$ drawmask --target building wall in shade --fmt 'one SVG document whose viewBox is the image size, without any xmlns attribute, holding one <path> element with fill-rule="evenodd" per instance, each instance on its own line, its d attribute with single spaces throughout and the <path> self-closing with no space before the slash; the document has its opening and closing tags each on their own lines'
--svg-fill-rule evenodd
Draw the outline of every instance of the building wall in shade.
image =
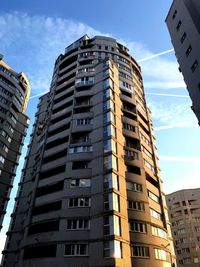
<svg viewBox="0 0 200 267">
<path fill-rule="evenodd" d="M 168 209 L 169 211 L 169 216 L 172 228 L 172 235 L 174 240 L 174 244 L 177 260 L 177 266 L 182 267 L 186 266 L 195 267 L 200 266 L 200 204 L 200 189 L 199 188 L 195 189 L 187 189 L 178 191 L 170 194 L 166 196 Z"/>
<path fill-rule="evenodd" d="M 192 108 L 200 125 L 200 51 L 200 4 L 199 0 L 174 0 L 171 7 L 166 20 L 167 25 L 171 38 L 172 43 L 174 47 L 176 56 L 187 87 L 190 97 L 192 101 Z"/>
<path fill-rule="evenodd" d="M 128 53 L 128 49 L 111 38 L 100 36 L 90 38 L 86 35 L 66 48 L 65 53 L 60 55 L 55 63 L 50 92 L 41 97 L 35 117 L 34 127 L 23 171 L 5 247 L 3 259 L 3 266 L 35 266 L 74 266 L 78 267 L 99 266 L 169 267 L 175 262 L 164 195 L 157 162 L 157 158 L 150 111 L 147 107 L 144 92 L 140 67 Z"/>
<path fill-rule="evenodd" d="M 3 60 L 3 56 L 0 54 L 0 229 L 2 228 L 2 224 L 10 194 L 12 188 L 13 180 L 15 176 L 21 149 L 23 145 L 24 138 L 26 134 L 26 130 L 28 126 L 28 119 L 25 113 L 26 108 L 30 93 L 30 88 L 29 83 L 24 73 L 17 73 L 8 66 Z"/>
</svg>

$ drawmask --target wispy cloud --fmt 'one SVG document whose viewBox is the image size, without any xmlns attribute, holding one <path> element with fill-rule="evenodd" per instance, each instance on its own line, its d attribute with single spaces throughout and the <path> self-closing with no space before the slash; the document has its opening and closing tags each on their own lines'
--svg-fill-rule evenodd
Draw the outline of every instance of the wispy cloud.
<svg viewBox="0 0 200 267">
<path fill-rule="evenodd" d="M 32 89 L 32 95 L 38 94 L 47 91 L 49 88 L 53 67 L 55 60 L 62 51 L 64 52 L 65 47 L 75 40 L 86 34 L 90 35 L 90 36 L 103 34 L 102 33 L 83 23 L 60 18 L 41 16 L 30 16 L 24 13 L 15 12 L 13 13 L 0 13 L 0 27 L 1 53 L 5 54 L 5 59 L 8 63 L 12 58 L 12 62 L 15 62 L 15 66 L 11 66 L 19 71 L 24 71 L 27 75 L 30 81 Z M 20 68 L 23 64 L 23 70 Z"/>
<path fill-rule="evenodd" d="M 194 128 L 198 128 L 198 125 L 194 124 L 193 121 L 189 120 L 191 121 L 185 120 L 187 121 L 183 121 L 179 123 L 179 122 L 172 124 L 173 123 L 164 125 L 154 127 L 154 131 L 159 131 L 171 129 L 178 128 L 190 128 L 190 127 Z"/>
<path fill-rule="evenodd" d="M 162 78 L 163 77 L 158 78 L 161 79 L 157 81 L 156 80 L 152 81 L 148 81 L 148 79 L 144 80 L 144 85 L 145 89 L 176 89 L 181 89 L 186 88 L 186 83 L 185 85 L 184 81 L 170 81 L 170 75 L 169 77 L 169 81 L 163 80 L 164 81 L 160 81 Z M 162 61 L 160 64 L 160 67 L 162 67 Z M 144 75 L 145 77 L 145 73 L 144 71 Z M 176 76 L 179 77 L 179 76 L 180 75 Z M 173 79 L 175 78 L 173 77 L 172 77 Z M 148 70 L 147 68 L 146 71 Z"/>
<path fill-rule="evenodd" d="M 5 59 L 8 63 L 12 58 L 12 62 L 15 62 L 15 66 L 11 66 L 19 71 L 23 71 L 27 74 L 30 81 L 32 89 L 32 96 L 43 93 L 49 89 L 50 81 L 54 63 L 57 56 L 64 51 L 65 47 L 75 40 L 86 33 L 90 36 L 99 35 L 105 35 L 109 36 L 109 34 L 101 32 L 81 22 L 69 20 L 61 18 L 42 16 L 31 16 L 25 13 L 14 12 L 12 13 L 0 13 L 0 27 L 1 49 L 1 53 L 5 54 Z M 181 88 L 185 87 L 182 77 L 178 71 L 177 63 L 173 60 L 166 59 L 164 55 L 172 52 L 172 49 L 156 54 L 152 52 L 143 44 L 139 42 L 119 40 L 130 48 L 130 52 L 138 61 L 139 59 L 142 69 L 146 88 L 153 88 L 157 89 L 170 88 Z M 23 63 L 23 70 L 21 69 L 22 61 Z"/>
<path fill-rule="evenodd" d="M 185 98 L 189 98 L 189 96 L 185 95 L 176 94 L 172 94 L 158 93 L 149 93 L 147 92 L 144 94 L 148 95 L 161 96 L 168 97 L 172 97 Z"/>
<path fill-rule="evenodd" d="M 170 101 L 166 98 L 162 101 L 157 102 L 156 100 L 150 99 L 148 103 L 152 112 L 152 115 L 155 122 L 156 120 L 156 125 L 154 128 L 155 131 L 167 130 L 168 129 L 177 128 L 198 127 L 197 121 L 195 116 L 190 108 L 191 103 L 189 98 L 176 98 L 176 101 Z"/>
<path fill-rule="evenodd" d="M 196 163 L 200 163 L 200 157 L 190 157 L 174 156 L 168 156 L 163 155 L 159 156 L 160 160 L 167 161 L 174 161 L 185 162 L 192 163 L 190 162 Z"/>
</svg>

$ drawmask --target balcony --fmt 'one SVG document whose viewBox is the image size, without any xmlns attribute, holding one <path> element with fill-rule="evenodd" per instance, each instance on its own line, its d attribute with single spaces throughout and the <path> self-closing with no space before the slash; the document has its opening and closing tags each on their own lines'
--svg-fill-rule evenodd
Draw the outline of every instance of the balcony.
<svg viewBox="0 0 200 267">
<path fill-rule="evenodd" d="M 76 89 L 77 87 L 86 86 L 92 86 L 94 84 L 94 80 L 76 80 L 75 85 Z"/>
</svg>

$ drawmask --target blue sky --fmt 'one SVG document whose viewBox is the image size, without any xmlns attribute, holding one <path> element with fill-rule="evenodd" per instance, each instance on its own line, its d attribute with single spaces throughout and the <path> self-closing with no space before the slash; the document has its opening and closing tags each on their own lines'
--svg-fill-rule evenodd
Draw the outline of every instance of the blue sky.
<svg viewBox="0 0 200 267">
<path fill-rule="evenodd" d="M 161 1 L 135 0 L 103 0 L 99 1 L 91 0 L 76 0 L 72 1 L 60 0 L 50 0 L 46 1 L 36 0 L 32 1 L 22 0 L 1 0 L 0 23 L 0 53 L 4 54 L 4 60 L 18 72 L 24 71 L 30 80 L 32 90 L 27 112 L 32 124 L 34 120 L 34 115 L 38 101 L 36 95 L 41 94 L 48 90 L 55 60 L 58 55 L 64 52 L 65 47 L 86 33 L 90 36 L 105 34 L 114 37 L 130 48 L 130 52 L 134 58 L 138 60 L 142 68 L 147 102 L 152 111 L 153 120 L 162 176 L 166 193 L 185 188 L 199 187 L 199 166 L 200 160 L 199 153 L 200 141 L 199 134 L 200 130 L 195 117 L 190 108 L 191 103 L 181 75 L 178 70 L 177 62 L 173 52 L 154 57 L 158 54 L 172 49 L 169 35 L 164 21 L 172 1 L 168 0 Z M 0 235 L 0 251 L 3 244 L 9 220 L 9 215 L 13 207 L 13 197 L 15 196 L 20 175 L 20 168 L 18 169 L 17 175 L 3 230 Z M 23 158 L 27 152 L 24 146 L 20 166 L 23 167 Z M 27 146 L 29 141 L 30 127 L 25 141 Z"/>
</svg>

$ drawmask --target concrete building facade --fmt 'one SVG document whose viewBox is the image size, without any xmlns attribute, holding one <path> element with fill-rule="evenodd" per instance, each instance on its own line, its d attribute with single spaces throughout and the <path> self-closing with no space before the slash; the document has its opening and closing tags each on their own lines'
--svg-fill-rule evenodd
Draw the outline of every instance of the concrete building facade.
<svg viewBox="0 0 200 267">
<path fill-rule="evenodd" d="M 151 118 L 151 114 L 146 104 L 140 67 L 128 53 L 128 49 L 110 37 L 97 36 L 92 39 L 85 35 L 65 49 L 65 53 L 60 55 L 55 63 L 50 92 L 41 97 L 35 118 L 34 127 L 22 175 L 15 206 L 6 243 L 2 262 L 4 267 L 28 267 L 71 266 L 76 267 L 97 266 L 172 267 L 174 262 L 173 244 L 170 232 L 164 193 L 162 189 L 162 182 L 160 178 Z"/>
<path fill-rule="evenodd" d="M 26 108 L 30 93 L 30 88 L 29 83 L 24 73 L 17 73 L 8 66 L 3 60 L 3 56 L 0 54 L 0 229 L 2 228 L 2 224 L 10 194 L 17 167 L 21 149 L 23 145 L 24 138 L 26 134 L 26 130 L 28 126 L 28 119 L 25 113 Z"/>
<path fill-rule="evenodd" d="M 200 51 L 200 0 L 174 0 L 166 19 L 167 26 L 170 34 L 172 43 L 174 47 L 177 59 L 180 66 L 180 71 L 182 72 L 190 97 L 192 101 L 192 108 L 200 125 Z"/>
<path fill-rule="evenodd" d="M 167 204 L 169 212 L 169 216 L 172 228 L 172 235 L 174 240 L 174 244 L 177 260 L 177 266 L 180 267 L 188 266 L 192 267 L 196 267 L 200 266 L 200 188 L 196 189 L 191 189 L 181 190 L 170 194 L 166 196 L 167 200 Z"/>
</svg>

